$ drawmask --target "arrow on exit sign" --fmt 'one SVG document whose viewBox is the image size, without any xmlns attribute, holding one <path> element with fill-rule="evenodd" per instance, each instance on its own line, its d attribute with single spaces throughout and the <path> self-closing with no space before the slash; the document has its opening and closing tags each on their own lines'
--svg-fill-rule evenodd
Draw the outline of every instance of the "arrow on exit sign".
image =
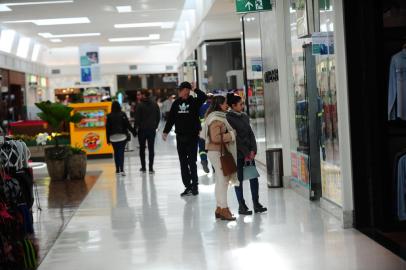
<svg viewBox="0 0 406 270">
<path fill-rule="evenodd" d="M 272 5 L 271 0 L 236 0 L 236 9 L 238 13 L 256 12 L 263 11 L 272 10 Z"/>
</svg>

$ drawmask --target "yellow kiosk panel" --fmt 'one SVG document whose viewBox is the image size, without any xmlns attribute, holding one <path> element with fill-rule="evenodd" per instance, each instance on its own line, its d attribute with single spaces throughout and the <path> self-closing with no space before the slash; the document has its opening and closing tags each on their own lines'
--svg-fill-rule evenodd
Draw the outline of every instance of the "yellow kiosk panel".
<svg viewBox="0 0 406 270">
<path fill-rule="evenodd" d="M 99 103 L 86 103 L 70 104 L 69 106 L 74 109 L 72 113 L 80 113 L 84 117 L 80 123 L 75 124 L 71 123 L 70 128 L 71 144 L 74 146 L 79 146 L 83 148 L 88 155 L 111 154 L 113 151 L 111 146 L 107 144 L 106 131 L 106 117 L 111 109 L 111 102 L 101 102 Z"/>
</svg>

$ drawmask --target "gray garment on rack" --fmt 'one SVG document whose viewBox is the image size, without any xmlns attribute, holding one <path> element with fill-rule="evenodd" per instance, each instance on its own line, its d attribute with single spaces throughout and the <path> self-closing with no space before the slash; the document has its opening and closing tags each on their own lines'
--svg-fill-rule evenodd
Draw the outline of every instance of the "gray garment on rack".
<svg viewBox="0 0 406 270">
<path fill-rule="evenodd" d="M 397 192 L 398 216 L 399 220 L 403 221 L 406 220 L 406 197 L 405 199 L 406 193 L 406 155 L 403 155 L 403 156 L 399 158 L 397 165 Z"/>
<path fill-rule="evenodd" d="M 395 120 L 399 118 L 406 121 L 406 49 L 403 49 L 402 51 L 394 55 L 391 60 L 389 80 L 388 101 L 388 120 Z"/>
</svg>

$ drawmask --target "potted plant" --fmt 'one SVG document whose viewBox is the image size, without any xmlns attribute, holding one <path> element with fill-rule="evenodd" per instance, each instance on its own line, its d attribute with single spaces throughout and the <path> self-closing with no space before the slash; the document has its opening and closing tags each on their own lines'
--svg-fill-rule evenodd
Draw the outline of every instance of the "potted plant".
<svg viewBox="0 0 406 270">
<path fill-rule="evenodd" d="M 86 177 L 87 158 L 86 151 L 85 153 L 84 149 L 78 146 L 69 146 L 70 150 L 70 153 L 68 159 L 67 167 L 67 171 L 71 180 L 82 180 Z"/>
<path fill-rule="evenodd" d="M 34 103 L 41 111 L 38 115 L 41 119 L 47 123 L 54 131 L 58 131 L 65 125 L 71 122 L 76 123 L 80 122 L 82 116 L 78 113 L 72 114 L 73 109 L 65 105 L 58 103 L 53 103 L 49 101 L 38 103 Z M 45 148 L 45 161 L 47 165 L 47 169 L 51 180 L 62 180 L 66 179 L 67 175 L 67 169 L 66 171 L 67 162 L 66 161 L 69 154 L 69 149 L 66 147 L 60 147 L 59 140 L 60 134 L 56 133 L 52 133 L 52 138 L 55 142 L 55 146 L 47 148 Z"/>
</svg>

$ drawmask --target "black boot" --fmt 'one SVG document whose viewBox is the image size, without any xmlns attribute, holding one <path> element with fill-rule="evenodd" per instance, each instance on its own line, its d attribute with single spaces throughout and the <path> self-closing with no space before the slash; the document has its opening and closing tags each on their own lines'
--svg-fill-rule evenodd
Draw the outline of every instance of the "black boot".
<svg viewBox="0 0 406 270">
<path fill-rule="evenodd" d="M 267 211 L 267 208 L 262 206 L 259 202 L 254 202 L 254 212 L 257 213 L 262 213 Z"/>
<path fill-rule="evenodd" d="M 252 215 L 252 211 L 250 210 L 249 209 L 245 203 L 246 202 L 243 202 L 239 204 L 239 208 L 238 213 L 241 215 Z"/>
</svg>

